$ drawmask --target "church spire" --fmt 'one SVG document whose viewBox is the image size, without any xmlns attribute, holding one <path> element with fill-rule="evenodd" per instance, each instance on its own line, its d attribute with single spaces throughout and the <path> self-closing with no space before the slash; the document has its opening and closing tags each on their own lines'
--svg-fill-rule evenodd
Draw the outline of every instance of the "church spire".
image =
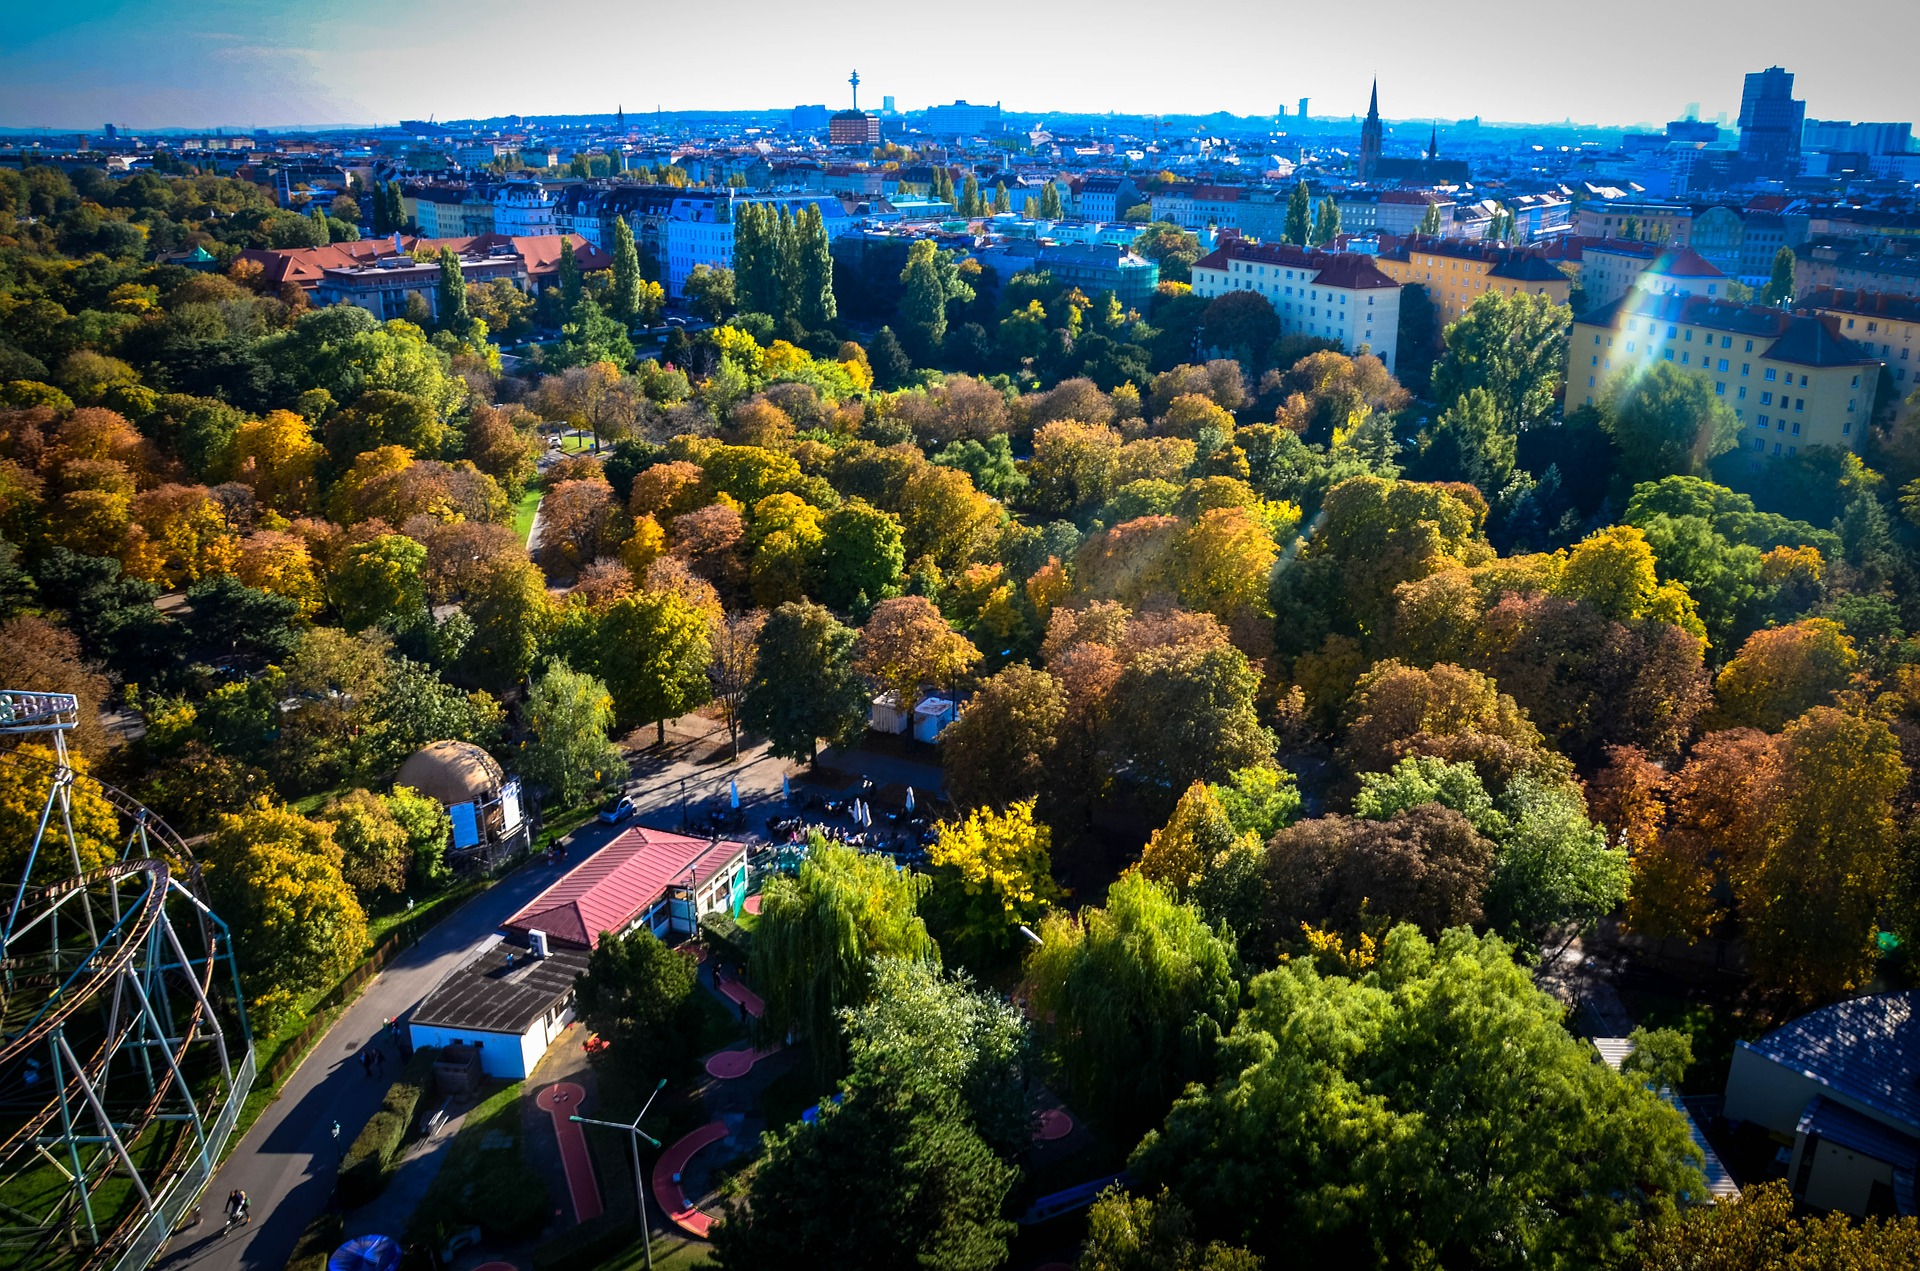
<svg viewBox="0 0 1920 1271">
<path fill-rule="evenodd" d="M 1377 75 L 1373 80 L 1368 119 L 1378 119 L 1378 108 Z"/>
<path fill-rule="evenodd" d="M 1426 156 L 1429 162 L 1434 161 L 1437 157 L 1437 120 L 1432 127 L 1432 132 L 1430 138 L 1430 142 Z"/>
</svg>

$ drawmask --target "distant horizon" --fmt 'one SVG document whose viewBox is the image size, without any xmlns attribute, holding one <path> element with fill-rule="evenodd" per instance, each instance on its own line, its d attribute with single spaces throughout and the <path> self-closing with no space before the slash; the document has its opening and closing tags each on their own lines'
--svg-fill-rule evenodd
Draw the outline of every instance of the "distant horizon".
<svg viewBox="0 0 1920 1271">
<path fill-rule="evenodd" d="M 749 0 L 733 8 L 719 37 L 703 11 L 658 0 L 578 0 L 563 13 L 535 15 L 513 0 L 418 0 L 402 17 L 385 0 L 336 0 L 323 6 L 289 0 L 73 0 L 17 13 L 0 52 L 0 117 L 17 127 L 86 132 L 110 122 L 136 132 L 198 120 L 243 130 L 292 130 L 307 121 L 493 117 L 505 97 L 537 116 L 605 113 L 622 103 L 639 113 L 742 92 L 795 104 L 847 105 L 849 72 L 861 67 L 860 101 L 872 108 L 889 94 L 913 110 L 962 98 L 978 103 L 1050 97 L 1058 113 L 1107 114 L 1119 100 L 1148 115 L 1268 117 L 1309 97 L 1314 118 L 1341 119 L 1363 112 L 1375 77 L 1387 117 L 1543 121 L 1608 130 L 1679 117 L 1689 101 L 1707 118 L 1737 115 L 1744 74 L 1780 64 L 1793 74 L 1810 118 L 1873 121 L 1910 119 L 1915 109 L 1904 40 L 1866 37 L 1911 28 L 1913 0 L 1857 0 L 1818 31 L 1784 38 L 1774 14 L 1738 0 L 1707 0 L 1667 8 L 1629 54 L 1622 49 L 1612 17 L 1546 13 L 1525 23 L 1448 22 L 1415 0 L 1380 0 L 1363 15 L 1334 17 L 1294 0 L 1227 0 L 1186 25 L 1140 0 L 1070 0 L 1006 25 L 1004 52 L 956 59 L 929 55 L 953 40 L 949 21 L 917 9 L 880 16 L 859 0 L 822 0 L 802 14 Z"/>
</svg>

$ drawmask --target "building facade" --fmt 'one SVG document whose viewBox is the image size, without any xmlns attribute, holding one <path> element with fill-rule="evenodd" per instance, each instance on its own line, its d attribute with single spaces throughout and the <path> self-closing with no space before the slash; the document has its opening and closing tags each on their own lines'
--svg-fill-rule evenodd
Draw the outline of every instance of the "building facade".
<svg viewBox="0 0 1920 1271">
<path fill-rule="evenodd" d="M 1282 334 L 1337 340 L 1348 352 L 1368 351 L 1380 358 L 1390 371 L 1396 368 L 1400 286 L 1368 256 L 1349 253 L 1326 253 L 1286 244 L 1260 244 L 1232 238 L 1192 266 L 1193 295 L 1211 298 L 1237 291 L 1251 291 L 1270 303 L 1279 319 Z"/>
<path fill-rule="evenodd" d="M 559 234 L 554 215 L 554 199 L 545 186 L 535 182 L 513 182 L 499 187 L 494 196 L 494 231 L 509 237 L 531 237 Z"/>
<path fill-rule="evenodd" d="M 1880 364 L 1862 345 L 1841 335 L 1834 319 L 1679 293 L 1637 291 L 1575 320 L 1570 335 L 1566 402 L 1599 404 L 1614 378 L 1663 360 L 1707 378 L 1741 424 L 1740 448 L 1758 457 L 1793 455 L 1801 447 L 1823 445 L 1858 450 L 1864 443 L 1873 408 Z"/>
<path fill-rule="evenodd" d="M 1380 270 L 1400 285 L 1418 284 L 1425 289 L 1435 311 L 1435 321 L 1442 329 L 1463 315 L 1481 295 L 1492 293 L 1509 295 L 1538 294 L 1562 305 L 1568 302 L 1572 284 L 1568 275 L 1539 248 L 1515 248 L 1440 238 L 1413 237 L 1375 258 Z"/>
<path fill-rule="evenodd" d="M 1685 246 L 1691 245 L 1693 209 L 1685 204 L 1619 201 L 1590 201 L 1582 205 L 1573 218 L 1574 232 L 1584 237 L 1603 238 L 1632 238 L 1656 242 L 1670 242 Z"/>
<path fill-rule="evenodd" d="M 1691 249 L 1668 247 L 1628 240 L 1606 240 L 1582 245 L 1580 281 L 1589 310 L 1615 302 L 1635 289 L 1660 293 L 1675 292 L 1719 298 L 1725 295 L 1726 276 L 1713 264 Z"/>
<path fill-rule="evenodd" d="M 668 296 L 683 298 L 685 282 L 697 265 L 731 269 L 733 264 L 733 207 L 749 202 L 762 203 L 796 215 L 811 206 L 819 208 L 830 241 L 853 223 L 844 202 L 831 195 L 763 195 L 731 190 L 700 190 L 684 189 L 675 191 L 665 222 L 664 274 Z"/>
<path fill-rule="evenodd" d="M 1739 153 L 1743 159 L 1764 174 L 1778 176 L 1793 175 L 1797 170 L 1805 118 L 1805 102 L 1792 98 L 1794 75 L 1777 66 L 1745 76 L 1741 108 L 1738 120 L 1740 130 Z"/>
<path fill-rule="evenodd" d="M 1914 352 L 1920 341 L 1920 297 L 1830 288 L 1815 288 L 1800 301 L 1800 310 L 1834 321 L 1842 335 L 1862 345 L 1884 364 L 1893 383 L 1895 396 L 1902 399 L 1920 385 L 1920 355 Z"/>
<path fill-rule="evenodd" d="M 834 146 L 869 146 L 878 145 L 880 140 L 880 121 L 876 115 L 855 109 L 850 109 L 834 113 L 828 123 L 829 143 Z"/>
</svg>

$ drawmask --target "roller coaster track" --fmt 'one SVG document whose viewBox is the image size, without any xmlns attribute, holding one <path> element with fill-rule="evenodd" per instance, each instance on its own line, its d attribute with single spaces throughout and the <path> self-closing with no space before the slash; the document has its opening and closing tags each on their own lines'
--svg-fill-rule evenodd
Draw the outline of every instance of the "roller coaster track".
<svg viewBox="0 0 1920 1271">
<path fill-rule="evenodd" d="M 191 851 L 174 829 L 127 793 L 77 770 L 67 759 L 63 735 L 79 718 L 73 698 L 0 690 L 0 737 L 51 741 L 45 755 L 0 750 L 0 763 L 28 773 L 47 792 L 32 842 L 20 860 L 18 881 L 0 891 L 0 1267 L 136 1270 L 147 1266 L 207 1185 L 251 1083 L 255 1067 L 225 925 L 206 907 Z M 126 833 L 119 860 L 85 869 L 72 811 L 76 791 L 110 805 Z"/>
</svg>

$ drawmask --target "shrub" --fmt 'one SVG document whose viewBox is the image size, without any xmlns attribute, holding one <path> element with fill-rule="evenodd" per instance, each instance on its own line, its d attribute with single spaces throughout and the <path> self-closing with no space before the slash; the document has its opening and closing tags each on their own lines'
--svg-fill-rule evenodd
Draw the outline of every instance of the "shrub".
<svg viewBox="0 0 1920 1271">
<path fill-rule="evenodd" d="M 286 1271 L 325 1271 L 331 1255 L 345 1239 L 343 1221 L 339 1212 L 330 1210 L 314 1218 L 300 1234 L 286 1264 Z"/>
</svg>

